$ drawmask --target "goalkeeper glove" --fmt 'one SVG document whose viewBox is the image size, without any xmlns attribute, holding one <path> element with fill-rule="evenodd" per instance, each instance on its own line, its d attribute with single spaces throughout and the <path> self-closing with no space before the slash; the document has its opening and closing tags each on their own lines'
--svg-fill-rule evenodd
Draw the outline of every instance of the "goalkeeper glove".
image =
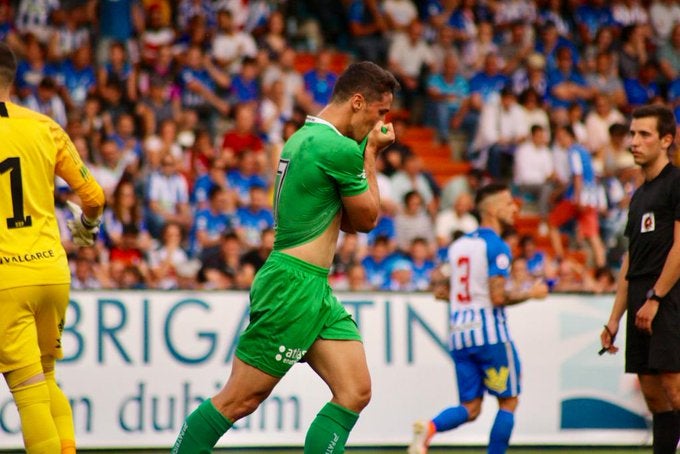
<svg viewBox="0 0 680 454">
<path fill-rule="evenodd" d="M 100 217 L 94 220 L 90 220 L 85 217 L 80 206 L 70 201 L 66 201 L 67 206 L 73 215 L 73 219 L 66 222 L 71 233 L 74 244 L 81 247 L 90 246 L 94 244 L 97 235 L 99 231 L 99 226 L 101 222 Z"/>
</svg>

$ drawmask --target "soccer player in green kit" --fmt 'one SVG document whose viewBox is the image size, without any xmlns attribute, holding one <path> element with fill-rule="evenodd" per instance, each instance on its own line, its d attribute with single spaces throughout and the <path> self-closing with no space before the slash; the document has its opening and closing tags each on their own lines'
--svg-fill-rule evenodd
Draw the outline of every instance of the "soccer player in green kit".
<svg viewBox="0 0 680 454">
<path fill-rule="evenodd" d="M 250 323 L 240 338 L 230 376 L 226 384 L 216 395 L 202 403 L 186 420 L 171 452 L 178 454 L 210 453 L 218 440 L 235 422 L 253 412 L 294 364 L 301 360 L 305 360 L 330 388 L 333 398 L 319 411 L 306 434 L 304 454 L 342 454 L 350 432 L 371 396 L 371 383 L 363 346 L 356 324 L 332 292 L 328 282 L 328 275 L 340 230 L 368 232 L 376 225 L 379 211 L 379 194 L 376 179 L 375 161 L 379 151 L 394 141 L 393 125 L 383 123 L 399 84 L 391 73 L 370 62 L 359 62 L 349 66 L 336 82 L 330 103 L 316 116 L 309 116 L 304 126 L 291 137 L 284 146 L 278 166 L 274 198 L 276 233 L 274 249 L 267 261 L 257 274 L 250 293 Z"/>
</svg>

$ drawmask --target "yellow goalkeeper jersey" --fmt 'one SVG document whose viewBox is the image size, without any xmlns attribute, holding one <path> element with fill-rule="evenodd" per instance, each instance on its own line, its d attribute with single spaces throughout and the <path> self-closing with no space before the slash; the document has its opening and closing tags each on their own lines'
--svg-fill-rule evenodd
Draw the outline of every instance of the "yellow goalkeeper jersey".
<svg viewBox="0 0 680 454">
<path fill-rule="evenodd" d="M 54 185 L 55 175 L 63 178 L 81 199 L 83 206 L 104 207 L 104 191 L 90 174 L 66 132 L 50 118 L 10 102 L 0 102 L 0 289 L 31 285 L 70 283 L 70 274 L 65 252 L 62 246 L 54 207 Z"/>
</svg>

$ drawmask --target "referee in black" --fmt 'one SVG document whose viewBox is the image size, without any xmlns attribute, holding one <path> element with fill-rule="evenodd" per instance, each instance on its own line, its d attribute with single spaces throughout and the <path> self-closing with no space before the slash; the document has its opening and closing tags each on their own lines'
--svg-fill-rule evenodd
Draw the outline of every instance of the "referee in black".
<svg viewBox="0 0 680 454">
<path fill-rule="evenodd" d="M 623 262 L 611 315 L 601 335 L 602 349 L 614 354 L 618 349 L 614 344 L 621 317 L 627 309 L 625 367 L 626 373 L 637 373 L 647 406 L 653 415 L 653 453 L 658 454 L 675 453 L 680 436 L 680 285 L 677 281 L 680 277 L 680 170 L 669 163 L 668 153 L 676 134 L 676 121 L 672 111 L 663 105 L 647 105 L 633 111 L 630 128 L 631 148 L 635 163 L 640 165 L 645 181 L 635 192 L 631 200 L 625 233 L 629 240 L 629 250 Z"/>
</svg>

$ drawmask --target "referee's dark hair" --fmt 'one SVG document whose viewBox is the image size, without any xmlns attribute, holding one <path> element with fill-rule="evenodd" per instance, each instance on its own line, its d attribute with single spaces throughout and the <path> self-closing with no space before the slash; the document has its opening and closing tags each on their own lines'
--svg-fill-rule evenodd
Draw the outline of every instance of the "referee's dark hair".
<svg viewBox="0 0 680 454">
<path fill-rule="evenodd" d="M 664 105 L 654 104 L 639 107 L 632 112 L 632 118 L 636 119 L 653 117 L 657 119 L 657 130 L 659 134 L 659 138 L 662 138 L 669 134 L 674 141 L 676 133 L 676 120 L 673 111 Z"/>
<path fill-rule="evenodd" d="M 500 183 L 490 183 L 480 188 L 477 192 L 475 199 L 475 205 L 478 209 L 481 204 L 488 198 L 501 192 L 509 190 L 509 188 L 506 184 Z"/>
<path fill-rule="evenodd" d="M 17 61 L 13 52 L 5 42 L 0 42 L 0 87 L 9 87 L 13 83 L 17 69 Z"/>
</svg>

